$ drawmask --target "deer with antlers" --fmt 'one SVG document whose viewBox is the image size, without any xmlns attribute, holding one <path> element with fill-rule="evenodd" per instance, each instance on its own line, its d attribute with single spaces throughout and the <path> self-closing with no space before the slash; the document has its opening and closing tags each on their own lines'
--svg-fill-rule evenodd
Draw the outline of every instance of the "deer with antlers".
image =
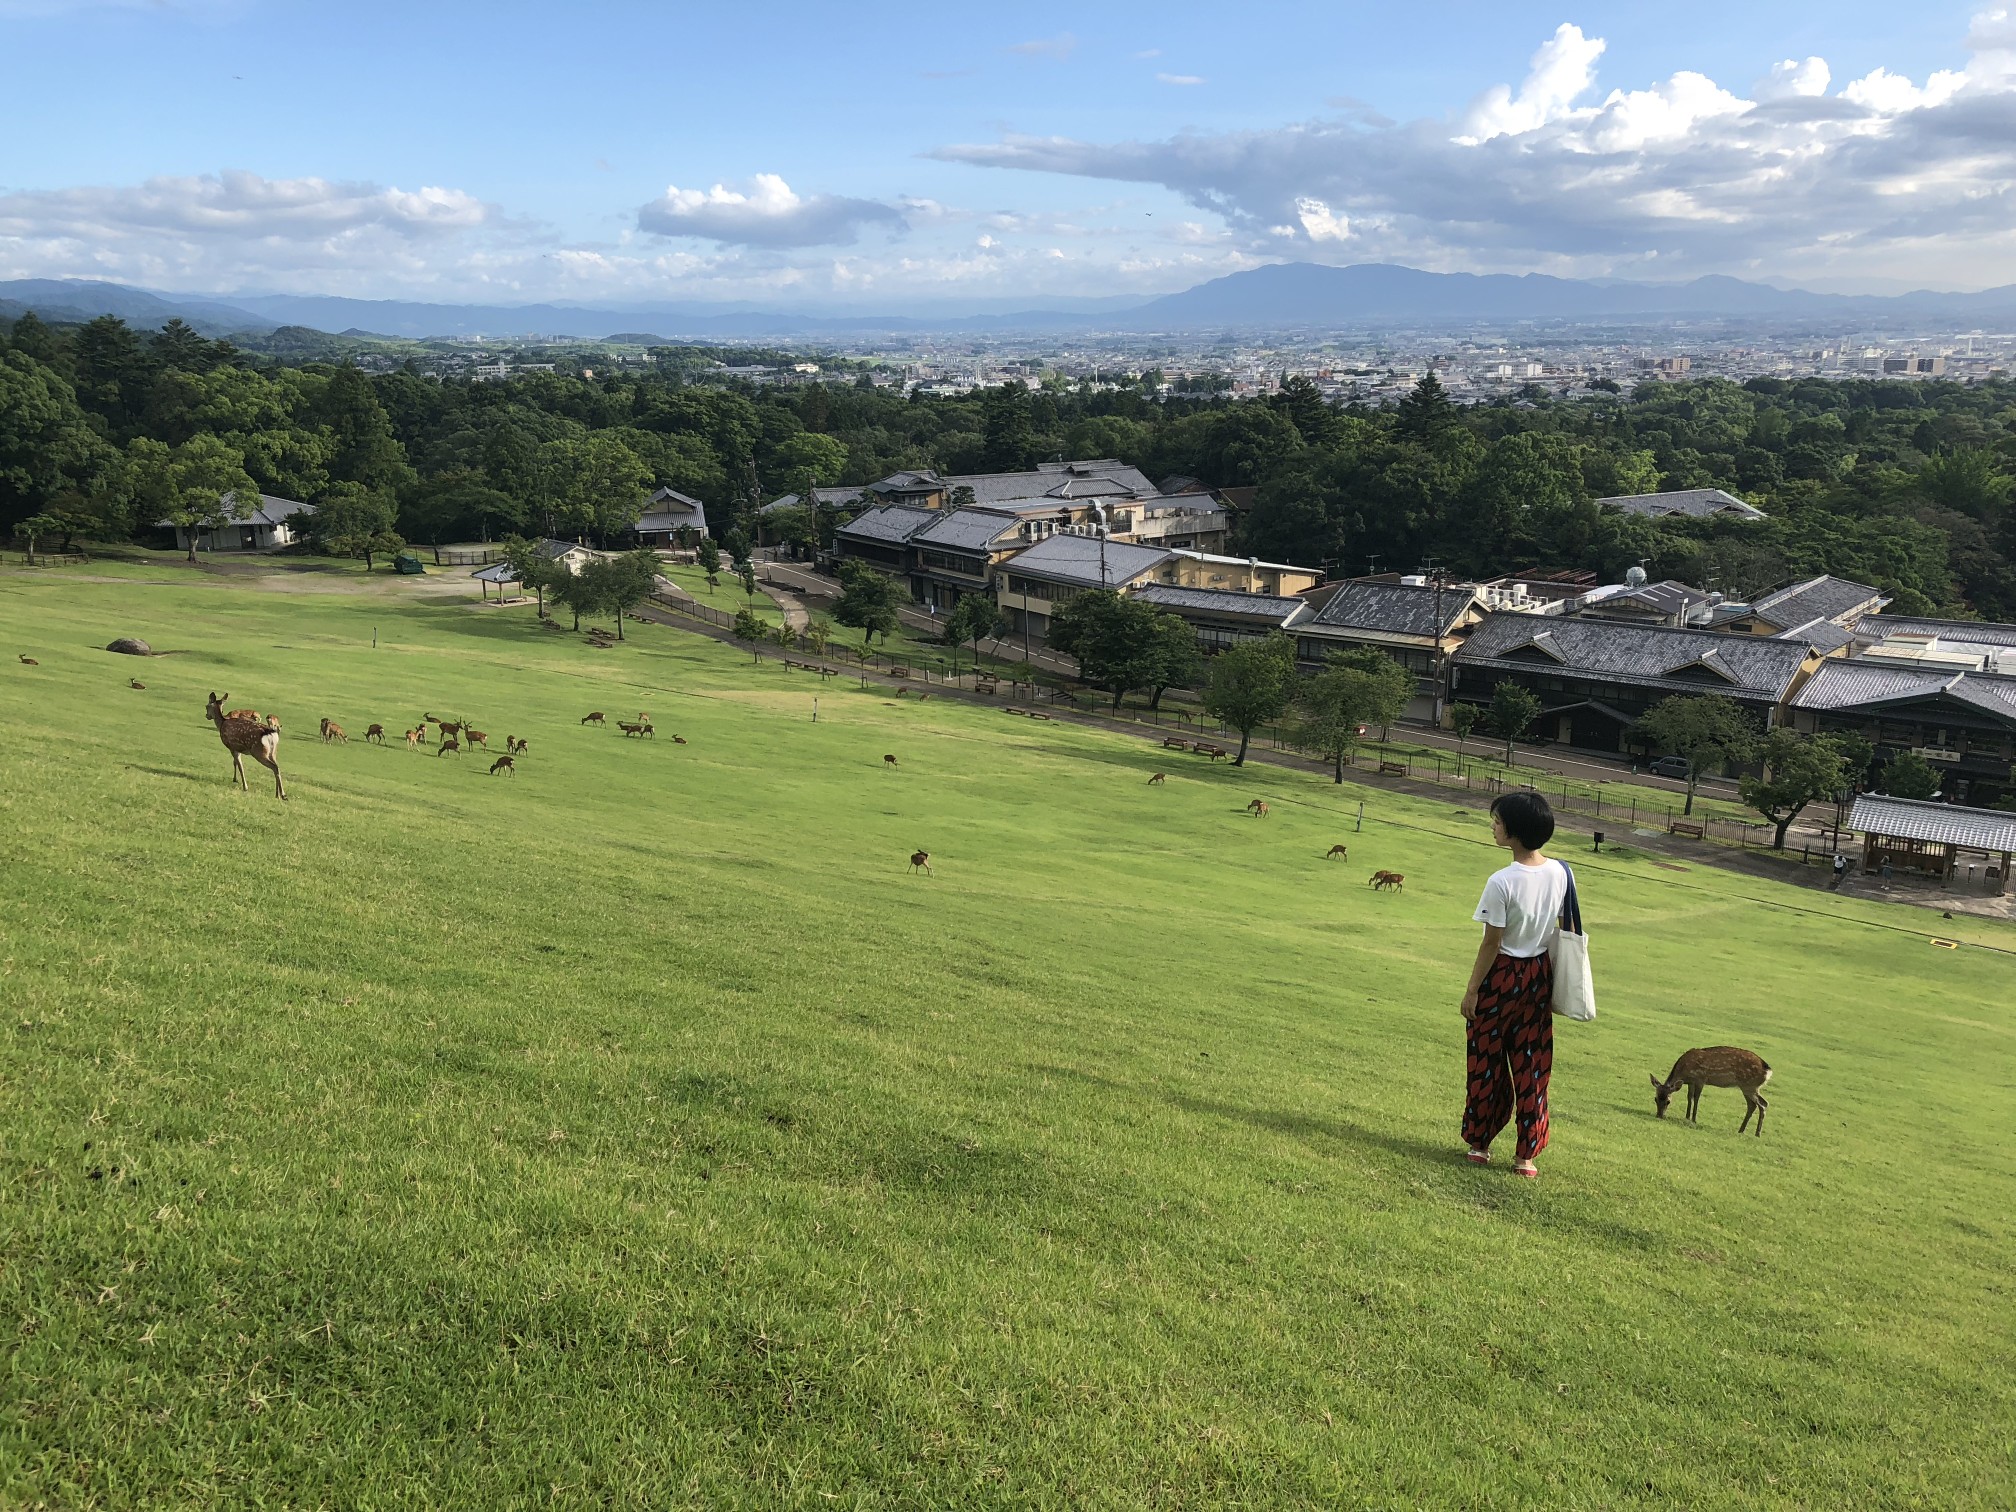
<svg viewBox="0 0 2016 1512">
<path fill-rule="evenodd" d="M 489 770 L 489 775 L 496 775 L 500 770 L 508 774 L 515 775 L 515 766 L 513 757 L 508 754 L 496 758 Z"/>
<path fill-rule="evenodd" d="M 472 728 L 465 728 L 463 738 L 470 747 L 482 746 L 487 750 L 488 733 Z"/>
<path fill-rule="evenodd" d="M 347 743 L 347 736 L 340 725 L 325 717 L 320 722 L 320 730 L 322 738 L 325 744 L 335 742 Z"/>
<path fill-rule="evenodd" d="M 211 693 L 205 714 L 216 726 L 221 743 L 231 752 L 236 784 L 249 792 L 242 763 L 244 756 L 249 755 L 274 773 L 277 797 L 285 802 L 284 784 L 277 758 L 279 731 L 277 718 L 262 724 L 256 720 L 236 718 L 224 711 L 223 704 L 228 695 Z"/>
<path fill-rule="evenodd" d="M 1737 1047 L 1720 1046 L 1691 1049 L 1680 1056 L 1663 1082 L 1655 1075 L 1650 1077 L 1654 1089 L 1656 1116 L 1664 1118 L 1673 1093 L 1684 1084 L 1687 1088 L 1685 1120 L 1697 1123 L 1696 1114 L 1703 1087 L 1736 1087 L 1744 1093 L 1747 1108 L 1738 1132 L 1743 1133 L 1754 1113 L 1757 1120 L 1756 1136 L 1760 1138 L 1768 1102 L 1761 1094 L 1762 1087 L 1771 1079 L 1772 1068 L 1757 1054 Z"/>
<path fill-rule="evenodd" d="M 363 738 L 368 743 L 375 741 L 381 745 L 385 743 L 386 735 L 384 727 L 381 723 L 373 723 L 368 726 Z"/>
</svg>

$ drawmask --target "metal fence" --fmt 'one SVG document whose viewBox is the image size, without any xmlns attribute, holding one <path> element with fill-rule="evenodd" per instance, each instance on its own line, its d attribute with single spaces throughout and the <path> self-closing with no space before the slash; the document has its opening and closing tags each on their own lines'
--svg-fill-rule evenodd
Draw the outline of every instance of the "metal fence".
<svg viewBox="0 0 2016 1512">
<path fill-rule="evenodd" d="M 38 552 L 31 557 L 24 553 L 12 557 L 13 562 L 24 567 L 49 568 L 87 564 L 92 558 L 81 552 L 66 553 Z"/>
<path fill-rule="evenodd" d="M 436 566 L 486 566 L 504 559 L 502 548 L 464 549 L 431 548 Z"/>
</svg>

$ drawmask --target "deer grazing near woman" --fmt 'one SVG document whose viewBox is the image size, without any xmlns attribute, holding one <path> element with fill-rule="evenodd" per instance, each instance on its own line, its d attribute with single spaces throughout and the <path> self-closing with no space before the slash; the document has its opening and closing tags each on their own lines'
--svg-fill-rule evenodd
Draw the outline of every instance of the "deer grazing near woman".
<svg viewBox="0 0 2016 1512">
<path fill-rule="evenodd" d="M 325 717 L 320 722 L 320 731 L 325 744 L 335 742 L 347 743 L 347 736 L 340 725 Z"/>
<path fill-rule="evenodd" d="M 509 754 L 496 758 L 489 770 L 489 775 L 494 775 L 501 770 L 508 774 L 515 775 L 515 766 L 513 757 Z"/>
<path fill-rule="evenodd" d="M 382 745 L 385 741 L 385 731 L 382 723 L 372 723 L 366 730 L 364 737 L 367 743 L 374 741 Z"/>
<path fill-rule="evenodd" d="M 209 697 L 205 715 L 216 725 L 220 740 L 231 753 L 236 784 L 249 792 L 241 759 L 248 754 L 275 774 L 276 798 L 286 801 L 282 776 L 277 759 L 279 732 L 277 719 L 261 724 L 255 719 L 238 718 L 224 712 L 223 705 L 228 695 L 212 693 Z"/>
<path fill-rule="evenodd" d="M 1772 1076 L 1771 1066 L 1754 1053 L 1737 1047 L 1722 1046 L 1692 1049 L 1681 1055 L 1663 1082 L 1655 1075 L 1650 1077 L 1655 1093 L 1656 1116 L 1664 1118 L 1672 1095 L 1683 1084 L 1687 1086 L 1686 1121 L 1696 1122 L 1696 1112 L 1704 1086 L 1739 1087 L 1746 1099 L 1746 1111 L 1738 1134 L 1744 1133 L 1753 1112 L 1757 1120 L 1756 1136 L 1761 1137 L 1764 1116 L 1769 1104 L 1760 1091 Z"/>
</svg>

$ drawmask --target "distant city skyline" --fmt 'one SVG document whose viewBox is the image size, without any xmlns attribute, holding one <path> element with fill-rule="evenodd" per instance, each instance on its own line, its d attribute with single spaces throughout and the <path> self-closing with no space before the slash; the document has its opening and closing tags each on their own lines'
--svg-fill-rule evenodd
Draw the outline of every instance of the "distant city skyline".
<svg viewBox="0 0 2016 1512">
<path fill-rule="evenodd" d="M 88 277 L 183 293 L 303 293 L 436 301 L 733 302 L 799 310 L 1149 297 L 1272 261 L 1395 262 L 1428 269 L 1664 280 L 1714 273 L 1843 293 L 2007 284 L 2016 234 L 2016 20 L 2006 8 L 1939 1 L 1914 8 L 1846 0 L 1816 18 L 1725 0 L 1662 8 L 1285 3 L 1260 11 L 1138 4 L 1025 6 L 1008 15 L 920 5 L 743 7 L 286 4 L 271 0 L 0 0 L 12 127 L 0 145 L 0 277 Z"/>
</svg>

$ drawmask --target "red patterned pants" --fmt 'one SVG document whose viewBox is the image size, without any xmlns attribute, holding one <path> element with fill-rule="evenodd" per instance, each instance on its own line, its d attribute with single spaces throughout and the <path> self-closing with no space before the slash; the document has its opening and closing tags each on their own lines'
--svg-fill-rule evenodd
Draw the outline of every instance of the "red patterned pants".
<svg viewBox="0 0 2016 1512">
<path fill-rule="evenodd" d="M 1548 1087 L 1552 1063 L 1551 962 L 1548 956 L 1518 958 L 1500 953 L 1494 961 L 1479 992 L 1474 1016 L 1467 1025 L 1467 1089 L 1462 1135 L 1469 1147 L 1485 1150 L 1517 1112 L 1517 1159 L 1526 1160 L 1535 1157 L 1548 1143 Z"/>
</svg>

